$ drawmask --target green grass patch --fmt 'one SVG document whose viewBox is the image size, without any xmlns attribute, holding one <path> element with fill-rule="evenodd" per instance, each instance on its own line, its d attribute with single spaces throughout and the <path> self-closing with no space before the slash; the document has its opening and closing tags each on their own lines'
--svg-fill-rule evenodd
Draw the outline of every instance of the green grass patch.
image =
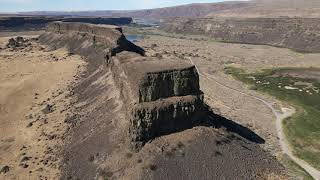
<svg viewBox="0 0 320 180">
<path fill-rule="evenodd" d="M 263 70 L 260 72 L 248 73 L 241 69 L 232 67 L 227 67 L 224 72 L 231 75 L 236 79 L 241 81 L 251 86 L 250 89 L 260 91 L 276 97 L 280 100 L 288 102 L 294 106 L 297 110 L 297 113 L 293 116 L 284 120 L 283 125 L 286 136 L 294 150 L 295 155 L 309 163 L 314 167 L 320 170 L 320 85 L 319 80 L 306 77 L 302 78 L 290 76 L 290 72 L 300 72 L 317 71 L 318 69 L 311 68 L 309 69 L 296 69 L 292 68 L 274 69 Z"/>
<path fill-rule="evenodd" d="M 306 171 L 293 161 L 287 156 L 285 156 L 282 160 L 282 161 L 288 168 L 292 170 L 295 174 L 296 175 L 302 178 L 304 179 L 302 180 L 314 180 L 312 176 L 306 172 Z"/>
</svg>

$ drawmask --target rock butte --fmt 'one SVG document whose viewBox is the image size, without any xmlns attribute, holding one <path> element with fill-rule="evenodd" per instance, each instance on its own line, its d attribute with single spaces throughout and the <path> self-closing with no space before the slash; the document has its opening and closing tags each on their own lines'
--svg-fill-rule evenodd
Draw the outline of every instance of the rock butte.
<svg viewBox="0 0 320 180">
<path fill-rule="evenodd" d="M 84 56 L 88 59 L 89 65 L 88 71 L 92 73 L 96 69 L 102 64 L 105 68 L 110 68 L 115 82 L 125 106 L 126 112 L 126 119 L 130 122 L 128 128 L 129 138 L 133 149 L 139 149 L 148 141 L 156 137 L 192 127 L 205 115 L 206 111 L 203 101 L 203 94 L 200 90 L 199 85 L 199 77 L 196 68 L 187 61 L 179 60 L 144 57 L 144 50 L 128 41 L 122 33 L 121 27 L 106 25 L 96 25 L 80 23 L 76 23 L 54 22 L 49 24 L 45 33 L 39 37 L 40 42 L 47 44 L 53 48 L 57 48 L 67 46 L 70 51 Z"/>
</svg>

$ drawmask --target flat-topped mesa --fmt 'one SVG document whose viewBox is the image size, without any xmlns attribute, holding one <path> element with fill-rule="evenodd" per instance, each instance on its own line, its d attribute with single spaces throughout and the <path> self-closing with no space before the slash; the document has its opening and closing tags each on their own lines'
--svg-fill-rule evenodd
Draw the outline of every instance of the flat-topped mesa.
<svg viewBox="0 0 320 180">
<path fill-rule="evenodd" d="M 107 35 L 115 35 L 114 39 L 115 38 L 122 36 L 122 28 L 114 25 L 91 24 L 87 23 L 69 22 L 65 22 L 57 21 L 49 24 L 46 29 L 47 31 L 52 32 L 63 34 L 67 33 L 76 32 L 82 33 L 86 33 L 99 36 L 105 36 L 108 38 L 114 38 Z"/>
<path fill-rule="evenodd" d="M 121 128 L 128 128 L 130 143 L 134 149 L 138 149 L 147 142 L 159 136 L 191 128 L 200 121 L 205 116 L 206 110 L 203 101 L 203 94 L 199 87 L 199 77 L 196 68 L 187 61 L 176 59 L 161 59 L 141 56 L 145 53 L 143 49 L 126 40 L 122 32 L 121 28 L 114 26 L 84 24 L 82 23 L 73 23 L 53 22 L 47 28 L 47 32 L 40 36 L 40 41 L 55 47 L 63 47 L 67 46 L 72 52 L 85 56 L 88 60 L 89 76 L 93 74 L 93 78 L 97 75 L 102 66 L 105 73 L 110 69 L 112 73 L 115 84 L 120 91 L 121 99 L 123 102 L 128 124 L 125 125 Z"/>
<path fill-rule="evenodd" d="M 203 102 L 203 94 L 200 90 L 199 85 L 199 77 L 195 67 L 186 61 L 180 60 L 161 59 L 146 57 L 142 57 L 134 53 L 127 52 L 123 52 L 112 58 L 111 68 L 118 86 L 121 90 L 121 94 L 125 103 L 128 114 L 128 119 L 130 119 L 130 137 L 135 148 L 138 148 L 148 141 L 159 136 L 175 132 L 192 127 L 200 121 L 204 117 L 205 109 Z"/>
<path fill-rule="evenodd" d="M 67 47 L 71 52 L 79 54 L 87 57 L 91 64 L 101 64 L 108 60 L 117 53 L 124 51 L 130 51 L 138 53 L 144 56 L 144 50 L 127 40 L 125 36 L 123 35 L 121 27 L 110 25 L 99 25 L 83 23 L 71 22 L 52 22 L 46 27 L 46 32 L 39 37 L 40 42 L 47 44 L 53 48 Z"/>
<path fill-rule="evenodd" d="M 111 49 L 112 56 L 119 52 L 124 51 L 131 51 L 136 52 L 140 54 L 144 54 L 144 50 L 141 48 L 135 45 L 126 39 L 122 32 L 122 28 L 117 26 L 111 25 L 100 25 L 84 23 L 70 22 L 52 22 L 47 27 L 47 31 L 52 32 L 57 34 L 72 35 L 78 35 L 80 39 L 90 39 L 92 44 L 96 48 L 104 48 Z"/>
<path fill-rule="evenodd" d="M 137 103 L 148 102 L 170 97 L 175 96 L 197 95 L 202 93 L 199 87 L 199 77 L 195 67 L 186 61 L 181 60 L 161 59 L 146 57 L 142 57 L 134 53 L 124 52 L 119 54 L 112 59 L 112 63 L 116 64 L 116 67 L 121 69 L 127 77 L 127 78 L 131 92 L 130 96 L 133 102 Z"/>
</svg>

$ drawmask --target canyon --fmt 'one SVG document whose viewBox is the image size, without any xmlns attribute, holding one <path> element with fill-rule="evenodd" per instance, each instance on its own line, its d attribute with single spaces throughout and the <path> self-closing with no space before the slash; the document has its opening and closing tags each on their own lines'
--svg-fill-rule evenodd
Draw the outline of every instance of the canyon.
<svg viewBox="0 0 320 180">
<path fill-rule="evenodd" d="M 200 35 L 204 35 L 216 41 L 231 43 L 236 43 L 264 45 L 269 45 L 279 47 L 289 48 L 297 51 L 306 52 L 312 52 L 316 53 L 320 51 L 320 37 L 318 33 L 320 28 L 319 24 L 320 20 L 316 18 L 198 18 L 194 19 L 180 18 L 176 18 L 163 24 L 161 28 L 165 31 L 174 33 Z"/>
<path fill-rule="evenodd" d="M 306 159 L 298 155 L 289 138 L 299 145 L 300 150 L 318 151 L 315 137 L 311 147 L 303 147 L 300 139 L 288 136 L 288 132 L 295 134 L 295 129 L 286 129 L 286 123 L 294 123 L 294 119 L 303 111 L 290 103 L 276 98 L 236 79 L 227 70 L 234 69 L 250 73 L 286 68 L 292 69 L 292 74 L 308 67 L 318 73 L 320 46 L 320 3 L 315 0 L 253 0 L 249 1 L 194 4 L 153 9 L 124 11 L 87 11 L 53 12 L 39 11 L 0 15 L 0 91 L 0 124 L 4 131 L 0 133 L 0 179 L 18 179 L 25 176 L 31 179 L 144 179 L 229 179 L 277 179 L 318 178 L 319 171 L 311 166 L 317 163 L 317 158 Z M 260 82 L 249 76 L 253 83 L 267 88 L 271 82 Z M 318 74 L 302 72 L 304 78 L 318 78 Z M 318 133 L 316 122 L 309 133 Z M 288 92 L 297 89 L 284 86 Z M 274 86 L 281 90 L 283 85 Z M 289 73 L 283 76 L 291 77 Z"/>
<path fill-rule="evenodd" d="M 59 131 L 55 131 L 54 137 L 38 141 L 43 143 L 43 148 L 37 150 L 36 155 L 34 146 L 27 147 L 22 151 L 30 157 L 23 162 L 26 166 L 20 167 L 15 164 L 18 160 L 8 162 L 9 171 L 0 176 L 7 178 L 13 178 L 18 177 L 16 172 L 27 174 L 31 178 L 91 179 L 95 178 L 122 179 L 160 179 L 167 178 L 172 179 L 178 175 L 185 179 L 204 178 L 202 179 L 239 177 L 249 178 L 286 177 L 286 169 L 272 156 L 258 145 L 265 141 L 248 128 L 215 114 L 204 101 L 204 93 L 200 90 L 199 77 L 196 67 L 187 60 L 175 58 L 165 58 L 148 56 L 145 50 L 127 40 L 119 26 L 66 22 L 53 22 L 48 25 L 45 32 L 37 38 L 30 41 L 33 46 L 44 46 L 47 52 L 52 53 L 65 49 L 72 56 L 81 57 L 85 62 L 83 66 L 65 92 L 69 100 L 63 104 L 48 105 L 38 112 L 37 108 L 33 108 L 34 113 L 39 115 L 39 119 L 46 118 L 46 121 L 38 120 L 34 121 L 31 129 L 21 127 L 21 131 L 37 134 L 42 132 L 49 136 L 54 131 L 46 129 L 49 121 L 50 127 L 59 128 Z M 43 159 L 37 156 L 43 153 L 50 157 L 42 172 L 35 169 L 30 160 L 37 161 Z M 9 146 L 16 141 L 6 141 L 10 150 L 19 152 L 19 146 Z M 7 49 L 3 52 L 12 51 L 18 55 L 20 47 Z M 200 158 L 206 168 L 202 168 L 197 165 Z M 63 112 L 63 116 L 57 116 L 58 111 Z M 6 155 L 6 150 L 0 150 L 2 154 Z M 52 158 L 55 165 L 50 165 Z M 24 113 L 28 114 L 28 106 Z M 13 135 L 9 133 L 6 137 Z M 44 143 L 50 140 L 51 143 Z"/>
</svg>

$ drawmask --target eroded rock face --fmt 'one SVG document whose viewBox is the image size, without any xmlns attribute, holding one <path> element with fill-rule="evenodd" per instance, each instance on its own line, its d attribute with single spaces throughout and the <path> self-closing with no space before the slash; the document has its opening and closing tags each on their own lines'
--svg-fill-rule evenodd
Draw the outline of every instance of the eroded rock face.
<svg viewBox="0 0 320 180">
<path fill-rule="evenodd" d="M 191 128 L 197 124 L 204 116 L 205 109 L 203 105 L 203 96 L 190 95 L 186 96 L 178 97 L 173 97 L 151 102 L 145 103 L 141 103 L 134 106 L 132 110 L 132 115 L 130 121 L 130 134 L 133 142 L 134 148 L 138 148 L 148 141 L 157 137 Z"/>
<path fill-rule="evenodd" d="M 161 98 L 165 98 L 175 96 L 183 96 L 191 94 L 199 94 L 199 77 L 195 68 L 193 67 L 183 69 L 177 69 L 160 72 L 153 72 L 147 73 L 141 80 L 139 84 L 139 102 L 146 102 L 153 101 L 157 100 Z"/>
<path fill-rule="evenodd" d="M 47 32 L 40 36 L 40 41 L 48 44 L 52 46 L 60 47 L 67 46 L 72 52 L 86 56 L 93 72 L 102 65 L 111 71 L 115 83 L 120 93 L 121 99 L 123 102 L 123 107 L 126 112 L 126 119 L 128 123 L 127 131 L 131 144 L 134 149 L 138 149 L 150 140 L 156 137 L 193 127 L 204 115 L 206 111 L 203 102 L 203 94 L 200 90 L 199 85 L 199 77 L 195 67 L 187 61 L 170 59 L 161 59 L 141 56 L 145 53 L 143 49 L 126 40 L 120 27 L 112 26 L 72 23 L 56 22 L 50 24 L 47 28 Z"/>
<path fill-rule="evenodd" d="M 206 35 L 219 41 L 225 42 L 242 43 L 278 46 L 306 52 L 320 52 L 320 18 L 201 18 L 195 19 L 177 18 L 169 21 L 162 25 L 162 29 L 171 32 L 197 34 Z"/>
<path fill-rule="evenodd" d="M 83 23 L 65 22 L 54 22 L 47 25 L 46 32 L 39 37 L 39 41 L 43 43 L 47 44 L 53 49 L 55 49 L 63 47 L 67 47 L 71 53 L 75 53 L 86 57 L 89 62 L 89 72 L 95 71 L 100 65 L 104 64 L 113 56 L 117 53 L 124 51 L 132 51 L 144 56 L 144 50 L 127 40 L 123 34 L 121 28 L 117 26 L 109 25 L 96 25 Z"/>
<path fill-rule="evenodd" d="M 201 177 L 209 179 L 213 177 L 225 177 L 225 172 L 216 173 L 222 163 L 225 168 L 251 163 L 254 167 L 257 163 L 250 161 L 256 157 L 266 160 L 266 155 L 256 151 L 257 146 L 244 139 L 236 140 L 242 144 L 236 144 L 230 140 L 232 134 L 226 131 L 217 131 L 211 128 L 197 128 L 157 139 L 140 150 L 146 142 L 160 136 L 187 129 L 199 124 L 205 125 L 201 121 L 204 116 L 211 117 L 203 103 L 203 94 L 199 89 L 199 80 L 196 68 L 187 61 L 175 59 L 163 59 L 145 57 L 136 52 L 136 48 L 120 48 L 116 54 L 109 53 L 113 48 L 122 47 L 121 43 L 127 43 L 122 38 L 121 30 L 106 30 L 110 36 L 106 36 L 100 41 L 103 46 L 96 46 L 92 38 L 98 34 L 95 30 L 91 31 L 91 27 L 96 28 L 90 25 L 87 30 L 79 31 L 73 27 L 69 30 L 60 31 L 55 29 L 49 30 L 39 38 L 41 42 L 47 44 L 53 48 L 65 47 L 69 48 L 71 54 L 79 54 L 87 58 L 88 64 L 88 72 L 84 75 L 74 89 L 78 104 L 75 105 L 75 114 L 66 119 L 66 123 L 73 123 L 64 141 L 63 158 L 60 168 L 62 173 L 61 179 L 93 179 L 97 178 L 120 179 L 161 179 L 165 176 L 174 179 L 177 174 L 169 170 L 179 169 L 184 170 L 178 174 L 186 178 Z M 244 178 L 251 177 L 253 167 L 237 168 L 232 175 L 241 173 Z M 260 173 L 271 166 L 266 163 L 261 163 L 266 165 L 257 167 L 255 173 Z M 128 153 L 127 140 L 139 153 Z M 233 158 L 239 156 L 239 161 L 236 165 L 228 159 L 224 161 L 226 155 Z M 150 158 L 155 158 L 157 164 L 149 164 Z M 161 173 L 161 176 L 151 174 L 149 170 Z M 199 160 L 205 163 L 205 168 L 199 166 Z M 193 165 L 185 171 L 184 164 Z M 141 170 L 146 171 L 147 175 L 141 174 Z M 162 158 L 166 163 L 158 163 Z M 221 156 L 220 160 L 216 158 L 213 156 Z M 243 130 L 237 126 L 237 131 Z M 158 166 L 161 171 L 155 171 Z M 215 120 L 221 122 L 220 117 Z M 233 136 L 235 140 L 240 137 Z M 181 161 L 175 161 L 176 157 Z M 279 170 L 278 165 L 274 168 Z M 250 159 L 245 157 L 255 157 Z M 224 142 L 225 146 L 221 146 Z"/>
<path fill-rule="evenodd" d="M 129 131 L 133 149 L 138 149 L 145 143 L 154 138 L 163 135 L 193 127 L 196 124 L 202 119 L 206 111 L 203 102 L 203 94 L 199 88 L 199 77 L 195 67 L 186 61 L 178 60 L 173 60 L 144 57 L 128 52 L 123 52 L 112 58 L 110 66 L 114 75 L 115 81 L 121 92 L 126 109 L 128 113 L 127 118 L 130 122 Z"/>
</svg>

